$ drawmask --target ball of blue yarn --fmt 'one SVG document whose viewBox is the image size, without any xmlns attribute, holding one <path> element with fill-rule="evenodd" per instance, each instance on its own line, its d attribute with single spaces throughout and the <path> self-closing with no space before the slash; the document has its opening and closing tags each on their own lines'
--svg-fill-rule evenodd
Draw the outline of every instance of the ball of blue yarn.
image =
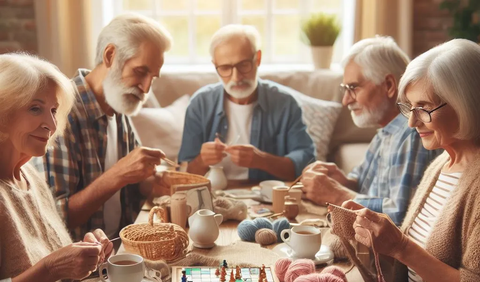
<svg viewBox="0 0 480 282">
<path fill-rule="evenodd" d="M 290 229 L 290 224 L 287 218 L 281 218 L 276 220 L 273 223 L 273 229 L 276 234 L 277 234 L 278 242 L 282 242 L 282 240 L 280 236 L 280 233 L 285 229 Z"/>
<path fill-rule="evenodd" d="M 257 218 L 253 220 L 254 224 L 256 225 L 258 229 L 266 228 L 269 229 L 273 229 L 273 227 L 272 223 L 269 219 L 265 218 Z"/>
<path fill-rule="evenodd" d="M 249 220 L 243 220 L 237 227 L 237 231 L 239 236 L 241 240 L 245 241 L 254 242 L 255 240 L 255 234 L 258 229 L 259 229 L 254 222 L 255 221 Z"/>
</svg>

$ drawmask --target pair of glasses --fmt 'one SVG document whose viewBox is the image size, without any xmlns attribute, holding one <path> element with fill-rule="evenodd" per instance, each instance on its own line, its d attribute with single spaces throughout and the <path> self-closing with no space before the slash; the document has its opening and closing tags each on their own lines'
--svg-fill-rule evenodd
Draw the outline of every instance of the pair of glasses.
<svg viewBox="0 0 480 282">
<path fill-rule="evenodd" d="M 420 121 L 424 123 L 430 123 L 432 120 L 431 113 L 447 105 L 447 103 L 444 103 L 437 107 L 429 111 L 430 110 L 423 109 L 423 107 L 411 107 L 410 105 L 401 103 L 397 103 L 398 108 L 401 114 L 407 118 L 409 120 L 411 116 L 413 111 L 415 117 Z"/>
<path fill-rule="evenodd" d="M 224 65 L 216 66 L 216 70 L 219 76 L 224 77 L 230 77 L 233 73 L 233 68 L 236 68 L 239 73 L 244 74 L 248 74 L 253 68 L 254 60 L 256 56 L 255 55 L 250 59 L 244 60 L 239 62 L 239 63 L 232 65 Z"/>
<path fill-rule="evenodd" d="M 356 91 L 355 91 L 358 86 L 359 85 L 352 85 L 341 83 L 339 86 L 339 90 L 342 96 L 346 95 L 344 94 L 347 93 L 354 101 L 356 98 Z"/>
</svg>

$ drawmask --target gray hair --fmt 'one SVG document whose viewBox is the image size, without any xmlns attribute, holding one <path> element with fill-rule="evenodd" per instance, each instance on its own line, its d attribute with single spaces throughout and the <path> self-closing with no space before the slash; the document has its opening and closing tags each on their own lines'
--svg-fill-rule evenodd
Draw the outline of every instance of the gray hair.
<svg viewBox="0 0 480 282">
<path fill-rule="evenodd" d="M 245 37 L 249 42 L 251 46 L 253 53 L 256 53 L 261 47 L 261 39 L 260 35 L 258 31 L 254 26 L 248 25 L 230 24 L 223 27 L 216 31 L 212 37 L 210 45 L 210 54 L 213 59 L 215 48 L 223 42 L 224 42 L 236 37 Z"/>
<path fill-rule="evenodd" d="M 459 127 L 454 136 L 462 140 L 473 140 L 478 144 L 480 140 L 480 112 L 478 108 L 480 104 L 480 80 L 478 76 L 480 72 L 480 46 L 473 42 L 463 39 L 454 39 L 431 49 L 414 59 L 408 66 L 400 82 L 398 100 L 402 102 L 408 102 L 406 96 L 405 92 L 408 86 L 417 82 L 424 80 L 432 87 L 434 96 L 452 107 L 456 113 L 459 119 Z"/>
<path fill-rule="evenodd" d="M 352 60 L 361 67 L 363 76 L 377 85 L 380 85 L 385 79 L 387 75 L 391 74 L 395 77 L 397 84 L 410 61 L 408 56 L 396 43 L 391 37 L 379 36 L 375 36 L 377 37 L 364 39 L 358 42 L 352 46 L 349 52 L 342 61 L 342 65 L 344 66 Z"/>
<path fill-rule="evenodd" d="M 71 82 L 64 74 L 60 72 L 56 66 L 46 61 L 39 59 L 34 56 L 22 53 L 12 53 L 0 55 L 0 127 L 4 127 L 13 112 L 21 108 L 26 106 L 33 100 L 35 95 L 39 91 L 49 83 L 54 83 L 57 88 L 57 97 L 59 105 L 57 111 L 56 117 L 57 127 L 55 134 L 50 139 L 50 146 L 54 141 L 56 136 L 63 134 L 68 121 L 68 116 L 75 100 L 75 91 Z M 4 133 L 0 133 L 0 141 L 4 141 L 8 136 Z"/>
<path fill-rule="evenodd" d="M 148 41 L 153 42 L 157 47 L 159 52 L 163 53 L 170 50 L 172 43 L 172 38 L 169 32 L 161 24 L 154 20 L 145 16 L 133 13 L 126 13 L 116 17 L 106 26 L 102 29 L 98 38 L 96 53 L 95 64 L 100 65 L 103 61 L 103 54 L 105 49 L 109 44 L 113 44 L 116 48 L 116 58 L 122 67 L 125 61 L 135 56 L 141 43 Z"/>
</svg>

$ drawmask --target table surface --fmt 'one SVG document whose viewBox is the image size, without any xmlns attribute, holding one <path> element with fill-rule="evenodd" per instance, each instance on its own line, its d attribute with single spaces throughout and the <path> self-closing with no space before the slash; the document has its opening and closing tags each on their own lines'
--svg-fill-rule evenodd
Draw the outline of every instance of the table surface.
<svg viewBox="0 0 480 282">
<path fill-rule="evenodd" d="M 237 232 L 238 221 L 228 220 L 230 221 L 223 222 L 219 227 L 219 237 L 215 242 L 217 246 L 228 246 L 240 239 Z M 137 218 L 135 223 L 144 223 L 148 221 L 149 210 L 153 207 L 152 200 L 147 200 Z M 248 189 L 255 185 L 255 183 L 233 181 L 229 181 L 228 189 L 237 189 L 241 188 Z M 305 219 L 318 218 L 324 218 L 324 215 L 320 215 L 316 213 L 301 212 L 296 218 L 296 222 L 300 222 Z M 364 281 L 354 267 L 354 270 L 349 272 L 347 275 L 348 281 Z M 345 262 L 341 263 L 334 263 L 346 271 L 350 268 L 350 264 Z M 251 200 L 244 200 L 248 206 L 258 204 L 258 202 Z M 117 253 L 126 253 L 122 243 Z M 272 249 L 277 245 L 275 244 L 264 247 Z M 272 205 L 264 204 L 268 208 Z M 324 214 L 326 213 L 326 208 L 324 208 Z"/>
</svg>

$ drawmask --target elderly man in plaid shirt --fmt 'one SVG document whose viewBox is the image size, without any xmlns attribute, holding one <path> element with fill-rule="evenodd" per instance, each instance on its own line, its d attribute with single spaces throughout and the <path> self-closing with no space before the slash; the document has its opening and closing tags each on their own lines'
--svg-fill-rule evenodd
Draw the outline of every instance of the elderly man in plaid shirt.
<svg viewBox="0 0 480 282">
<path fill-rule="evenodd" d="M 160 24 L 153 20 L 136 14 L 127 14 L 115 17 L 101 32 L 98 39 L 95 62 L 96 66 L 93 70 L 79 69 L 72 81 L 78 93 L 76 102 L 69 116 L 69 123 L 63 138 L 59 139 L 57 146 L 48 150 L 44 160 L 44 165 L 47 181 L 54 191 L 58 208 L 72 234 L 73 239 L 79 240 L 85 232 L 99 228 L 103 229 L 110 238 L 118 236 L 119 229 L 134 221 L 140 209 L 141 201 L 159 180 L 155 174 L 155 167 L 164 156 L 163 151 L 140 147 L 136 140 L 134 132 L 127 116 L 138 112 L 146 99 L 152 80 L 158 76 L 164 61 L 164 52 L 168 51 L 171 45 L 171 36 Z"/>
<path fill-rule="evenodd" d="M 424 171 L 433 159 L 440 154 L 441 150 L 428 151 L 423 147 L 420 136 L 415 129 L 407 126 L 408 120 L 400 114 L 396 104 L 398 83 L 409 62 L 409 58 L 390 37 L 377 37 L 360 41 L 353 46 L 343 61 L 345 67 L 343 82 L 339 87 L 344 96 L 342 103 L 350 109 L 354 123 L 359 127 L 381 127 L 370 144 L 363 163 L 356 167 L 347 176 L 333 163 L 316 162 L 305 169 L 302 178 L 303 188 L 307 198 L 318 204 L 323 204 L 327 202 L 339 205 L 348 200 L 352 200 L 376 212 L 388 214 L 393 221 L 398 225 L 402 222 L 412 196 L 423 175 Z"/>
</svg>

